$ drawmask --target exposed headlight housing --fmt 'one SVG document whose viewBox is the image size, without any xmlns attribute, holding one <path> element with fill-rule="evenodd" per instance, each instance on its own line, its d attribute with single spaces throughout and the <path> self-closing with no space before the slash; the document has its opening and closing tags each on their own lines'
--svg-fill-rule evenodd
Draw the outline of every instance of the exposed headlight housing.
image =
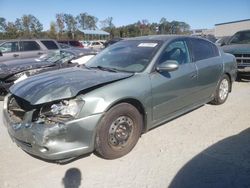
<svg viewBox="0 0 250 188">
<path fill-rule="evenodd" d="M 75 98 L 77 99 L 63 100 L 57 103 L 44 105 L 41 109 L 40 111 L 39 120 L 46 120 L 54 122 L 62 121 L 66 121 L 74 118 L 77 117 L 77 116 L 81 110 L 85 102 L 83 100 L 79 99 Z"/>
<path fill-rule="evenodd" d="M 51 105 L 51 112 L 55 115 L 69 115 L 74 117 L 78 114 L 80 110 L 80 106 L 78 105 L 80 105 L 79 101 L 75 100 L 71 100 L 67 101 L 68 100 L 64 100 L 60 102 L 61 103 Z"/>
</svg>

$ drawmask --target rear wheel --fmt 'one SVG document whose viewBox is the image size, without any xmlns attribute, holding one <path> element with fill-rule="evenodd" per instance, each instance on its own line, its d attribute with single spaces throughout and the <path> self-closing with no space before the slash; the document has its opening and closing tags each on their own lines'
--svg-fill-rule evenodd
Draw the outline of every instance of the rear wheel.
<svg viewBox="0 0 250 188">
<path fill-rule="evenodd" d="M 213 101 L 211 101 L 212 104 L 219 105 L 224 103 L 227 99 L 229 94 L 230 86 L 230 81 L 228 76 L 226 75 L 224 75 L 221 79 L 215 93 L 215 96 Z"/>
<path fill-rule="evenodd" d="M 142 130 L 142 123 L 143 125 L 142 117 L 139 111 L 133 106 L 127 103 L 120 103 L 109 110 L 100 122 L 97 132 L 96 141 L 96 150 L 97 154 L 104 158 L 109 159 L 113 159 L 121 157 L 125 155 L 131 151 L 136 144 L 141 134 Z"/>
</svg>

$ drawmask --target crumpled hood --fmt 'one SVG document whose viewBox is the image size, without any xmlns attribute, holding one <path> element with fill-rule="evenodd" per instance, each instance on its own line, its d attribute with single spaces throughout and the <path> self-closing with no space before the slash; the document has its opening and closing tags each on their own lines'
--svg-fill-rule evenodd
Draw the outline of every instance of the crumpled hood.
<svg viewBox="0 0 250 188">
<path fill-rule="evenodd" d="M 45 61 L 39 61 L 33 58 L 28 58 L 30 59 L 24 59 L 16 60 L 6 61 L 0 64 L 0 79 L 2 79 L 17 73 L 33 69 L 41 68 L 45 67 L 54 66 L 53 64 Z"/>
<path fill-rule="evenodd" d="M 233 44 L 229 45 L 226 45 L 222 47 L 223 51 L 227 53 L 236 54 L 250 54 L 250 44 Z"/>
<path fill-rule="evenodd" d="M 75 97 L 79 92 L 92 87 L 126 78 L 127 78 L 133 75 L 133 73 L 112 72 L 90 69 L 92 70 L 76 67 L 47 72 L 30 77 L 14 85 L 10 88 L 10 92 L 16 96 L 20 97 L 27 101 L 32 105 L 36 105 L 58 100 L 63 99 Z"/>
</svg>

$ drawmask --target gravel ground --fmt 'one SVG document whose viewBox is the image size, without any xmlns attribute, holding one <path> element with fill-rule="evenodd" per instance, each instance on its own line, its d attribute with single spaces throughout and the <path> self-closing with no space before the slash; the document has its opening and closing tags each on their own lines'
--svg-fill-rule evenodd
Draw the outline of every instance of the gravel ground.
<svg viewBox="0 0 250 188">
<path fill-rule="evenodd" d="M 192 187 L 216 187 L 220 188 L 227 187 L 250 187 L 250 82 L 236 83 L 233 86 L 233 91 L 225 104 L 219 106 L 205 105 L 168 123 L 150 131 L 142 136 L 134 149 L 129 154 L 122 158 L 115 160 L 104 160 L 92 154 L 64 165 L 60 165 L 53 163 L 49 163 L 35 158 L 24 152 L 13 143 L 9 137 L 6 129 L 1 122 L 0 131 L 0 187 L 3 188 L 47 188 L 51 187 L 56 188 L 66 187 L 103 188 L 128 188 L 126 187 L 137 188 Z M 2 123 L 2 113 L 0 114 L 0 120 Z"/>
</svg>

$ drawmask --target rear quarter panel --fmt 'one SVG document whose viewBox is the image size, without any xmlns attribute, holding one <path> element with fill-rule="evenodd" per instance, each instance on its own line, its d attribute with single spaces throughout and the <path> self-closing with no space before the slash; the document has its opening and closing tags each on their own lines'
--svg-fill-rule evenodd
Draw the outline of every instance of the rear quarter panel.
<svg viewBox="0 0 250 188">
<path fill-rule="evenodd" d="M 224 73 L 229 74 L 231 78 L 231 82 L 234 82 L 236 78 L 237 74 L 237 64 L 235 56 L 231 54 L 227 53 L 224 53 L 221 49 L 222 58 L 223 56 L 224 69 Z"/>
</svg>

